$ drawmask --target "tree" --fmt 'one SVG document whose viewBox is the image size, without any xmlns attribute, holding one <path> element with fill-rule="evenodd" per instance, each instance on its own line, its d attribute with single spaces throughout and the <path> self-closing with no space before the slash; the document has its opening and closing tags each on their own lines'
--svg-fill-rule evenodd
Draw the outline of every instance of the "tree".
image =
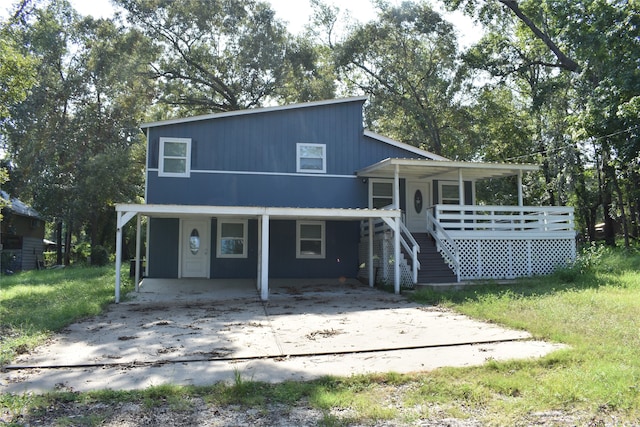
<svg viewBox="0 0 640 427">
<path fill-rule="evenodd" d="M 267 3 L 235 0 L 214 0 L 205 2 L 193 0 L 178 1 L 158 0 L 116 0 L 127 12 L 129 21 L 151 38 L 162 53 L 158 60 L 151 62 L 149 76 L 158 82 L 159 99 L 176 113 L 205 113 L 229 111 L 260 106 L 278 96 L 278 90 L 282 85 L 287 69 L 285 58 L 286 52 L 287 33 L 282 23 L 275 19 L 274 13 Z"/>
<path fill-rule="evenodd" d="M 46 216 L 65 226 L 66 248 L 71 249 L 72 237 L 80 240 L 86 231 L 93 245 L 110 246 L 114 230 L 110 218 L 114 216 L 113 205 L 116 201 L 135 201 L 142 191 L 144 165 L 141 155 L 145 143 L 137 127 L 154 92 L 142 76 L 145 65 L 152 59 L 153 51 L 143 36 L 135 31 L 122 28 L 107 20 L 81 19 L 66 1 L 55 1 L 34 10 L 12 26 L 12 37 L 30 54 L 39 57 L 37 84 L 25 100 L 10 106 L 12 118 L 4 125 L 8 155 L 12 163 L 12 184 L 22 195 L 31 195 L 33 206 Z M 70 254 L 67 250 L 65 262 L 69 262 Z M 103 228 L 111 229 L 110 233 L 101 232 Z"/>
<path fill-rule="evenodd" d="M 637 164 L 639 142 L 636 124 L 638 120 L 637 98 L 640 93 L 638 59 L 640 51 L 637 41 L 640 34 L 640 5 L 636 2 L 595 0 L 558 2 L 546 1 L 506 1 L 445 0 L 449 7 L 463 9 L 487 25 L 490 33 L 466 58 L 472 66 L 488 70 L 504 84 L 530 101 L 531 116 L 535 123 L 534 140 L 541 155 L 550 203 L 564 203 L 574 199 L 590 236 L 594 236 L 596 210 L 604 218 L 606 241 L 615 245 L 614 225 L 616 216 L 624 229 L 625 245 L 629 245 L 629 218 L 638 218 L 636 198 L 631 189 L 636 176 L 626 165 Z M 599 182 L 597 198 L 592 193 L 594 179 Z M 586 152 L 580 152 L 580 146 L 594 147 Z M 577 198 L 563 195 L 574 191 Z"/>
<path fill-rule="evenodd" d="M 35 83 L 35 66 L 36 62 L 34 58 L 22 55 L 19 52 L 5 32 L 5 24 L 2 24 L 0 31 L 0 125 L 9 119 L 9 105 L 24 100 L 28 93 L 29 88 Z M 9 178 L 7 169 L 0 166 L 0 189 L 7 182 Z M 3 207 L 8 205 L 9 201 L 0 196 L 0 211 Z M 0 212 L 0 221 L 2 220 L 2 215 Z M 2 138 L 0 135 L 0 142 Z"/>
<path fill-rule="evenodd" d="M 406 2 L 397 8 L 383 3 L 378 4 L 380 11 L 377 21 L 359 25 L 349 33 L 345 40 L 333 48 L 340 77 L 346 84 L 371 96 L 371 100 L 366 115 L 369 126 L 389 136 L 442 155 L 463 159 L 474 155 L 473 141 L 468 140 L 464 126 L 468 112 L 459 102 L 461 83 L 458 73 L 456 37 L 452 26 L 427 5 Z"/>
</svg>

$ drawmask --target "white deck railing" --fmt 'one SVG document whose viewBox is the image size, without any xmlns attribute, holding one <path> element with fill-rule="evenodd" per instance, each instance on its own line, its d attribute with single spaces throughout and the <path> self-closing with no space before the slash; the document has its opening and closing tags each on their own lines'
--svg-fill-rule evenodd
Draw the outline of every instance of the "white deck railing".
<svg viewBox="0 0 640 427">
<path fill-rule="evenodd" d="M 474 206 L 464 205 L 436 205 L 433 207 L 435 220 L 454 238 L 460 235 L 479 237 L 483 235 L 493 238 L 500 236 L 506 238 L 526 238 L 552 236 L 557 237 L 564 233 L 569 237 L 574 237 L 574 208 L 565 207 Z"/>
<path fill-rule="evenodd" d="M 567 207 L 472 206 L 466 205 L 436 205 L 428 215 L 430 222 L 429 231 L 434 236 L 440 252 L 458 276 L 458 280 L 510 278 L 550 273 L 558 266 L 565 265 L 575 259 L 576 251 L 573 208 Z"/>
</svg>

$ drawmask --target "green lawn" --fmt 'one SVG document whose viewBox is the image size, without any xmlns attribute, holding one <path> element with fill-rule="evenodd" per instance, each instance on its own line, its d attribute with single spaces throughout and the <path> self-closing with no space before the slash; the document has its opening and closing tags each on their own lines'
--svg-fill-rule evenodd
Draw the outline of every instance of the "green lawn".
<svg viewBox="0 0 640 427">
<path fill-rule="evenodd" d="M 0 396 L 0 406 L 13 413 L 33 413 L 62 401 L 72 401 L 81 407 L 117 401 L 142 402 L 147 408 L 166 404 L 177 411 L 188 411 L 193 398 L 203 399 L 210 404 L 262 408 L 275 403 L 312 406 L 324 414 L 319 425 L 364 425 L 386 420 L 390 424 L 412 424 L 428 418 L 472 418 L 488 425 L 634 425 L 640 422 L 640 254 L 593 247 L 584 254 L 574 268 L 560 271 L 552 276 L 526 279 L 511 285 L 488 284 L 471 290 L 446 293 L 416 292 L 411 298 L 426 304 L 438 304 L 478 318 L 529 331 L 538 339 L 566 343 L 569 347 L 540 359 L 508 362 L 492 361 L 480 367 L 439 369 L 431 372 L 408 375 L 393 374 L 331 378 L 302 383 L 290 382 L 276 385 L 252 382 L 238 376 L 234 384 L 216 384 L 209 387 L 158 387 L 139 392 L 98 391 L 91 393 L 52 393 L 42 396 Z M 113 268 L 24 274 L 11 278 L 9 286 L 3 280 L 0 306 L 2 329 L 17 336 L 1 342 L 4 361 L 11 359 L 20 345 L 28 347 L 75 318 L 95 314 L 113 299 Z M 103 419 L 94 411 L 95 426 Z"/>
<path fill-rule="evenodd" d="M 25 272 L 9 276 L 0 276 L 0 367 L 7 364 L 18 354 L 23 353 L 40 344 L 52 333 L 60 330 L 74 321 L 85 317 L 98 315 L 109 303 L 114 302 L 115 270 L 111 267 L 84 267 Z"/>
</svg>

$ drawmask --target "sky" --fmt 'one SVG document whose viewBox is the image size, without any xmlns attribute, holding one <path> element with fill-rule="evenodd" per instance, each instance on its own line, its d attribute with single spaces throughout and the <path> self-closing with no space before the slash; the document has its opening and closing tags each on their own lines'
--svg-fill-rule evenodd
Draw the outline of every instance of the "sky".
<svg viewBox="0 0 640 427">
<path fill-rule="evenodd" d="M 265 0 L 271 3 L 273 8 L 276 12 L 276 17 L 288 23 L 288 28 L 291 33 L 296 34 L 300 33 L 308 22 L 312 11 L 309 0 Z M 479 27 L 475 26 L 471 20 L 460 13 L 446 13 L 444 17 L 455 25 L 459 34 L 461 47 L 466 47 L 478 40 L 482 33 Z M 82 15 L 91 15 L 96 18 L 113 16 L 114 10 L 109 0 L 70 0 L 75 9 Z M 347 2 L 335 0 L 327 0 L 328 4 L 337 4 L 341 9 L 349 12 L 352 18 L 365 22 L 375 17 L 375 11 L 369 0 L 351 0 Z M 0 6 L 0 16 L 6 16 L 7 6 Z M 391 0 L 391 4 L 399 4 L 402 0 Z M 437 6 L 437 2 L 432 1 L 433 6 Z M 15 3 L 8 0 L 6 4 Z"/>
</svg>

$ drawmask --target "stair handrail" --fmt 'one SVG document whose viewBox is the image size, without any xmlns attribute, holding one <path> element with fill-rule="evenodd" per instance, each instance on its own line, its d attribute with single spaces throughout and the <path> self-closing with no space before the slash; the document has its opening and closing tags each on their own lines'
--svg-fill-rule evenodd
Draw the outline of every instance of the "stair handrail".
<svg viewBox="0 0 640 427">
<path fill-rule="evenodd" d="M 460 258 L 459 249 L 457 245 L 442 226 L 435 218 L 429 209 L 427 212 L 427 228 L 428 232 L 435 240 L 437 250 L 441 255 L 456 275 L 457 282 L 460 282 Z"/>
<path fill-rule="evenodd" d="M 418 259 L 418 254 L 420 251 L 420 247 L 419 245 L 411 233 L 402 221 L 400 221 L 400 241 L 402 245 L 405 249 L 408 254 L 411 254 L 412 264 L 412 279 L 414 284 L 417 284 L 418 280 L 418 271 L 421 267 L 420 263 Z M 409 243 L 412 245 L 409 248 Z M 407 239 L 409 241 L 407 244 Z"/>
</svg>

